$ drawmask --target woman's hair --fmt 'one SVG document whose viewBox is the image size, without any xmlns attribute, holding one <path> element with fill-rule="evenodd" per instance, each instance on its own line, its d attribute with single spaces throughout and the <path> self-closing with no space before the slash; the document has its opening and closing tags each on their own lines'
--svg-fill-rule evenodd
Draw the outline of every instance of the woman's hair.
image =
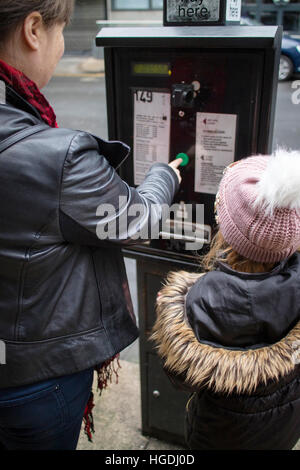
<svg viewBox="0 0 300 470">
<path fill-rule="evenodd" d="M 202 266 L 206 271 L 210 271 L 214 270 L 219 262 L 223 262 L 229 265 L 233 269 L 237 271 L 250 273 L 267 272 L 272 270 L 274 266 L 274 263 L 259 263 L 248 259 L 237 253 L 225 240 L 222 234 L 219 230 L 213 239 L 209 252 L 203 257 L 202 262 Z"/>
<path fill-rule="evenodd" d="M 40 13 L 46 26 L 50 27 L 55 24 L 64 22 L 69 23 L 74 9 L 74 0 L 0 0 L 0 41 L 2 45 L 15 30 L 26 18 L 29 14 L 35 11 Z"/>
</svg>

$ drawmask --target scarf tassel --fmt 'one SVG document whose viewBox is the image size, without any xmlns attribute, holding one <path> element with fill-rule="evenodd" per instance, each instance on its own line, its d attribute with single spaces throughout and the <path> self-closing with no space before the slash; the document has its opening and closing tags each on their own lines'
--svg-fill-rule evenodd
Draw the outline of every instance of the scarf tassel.
<svg viewBox="0 0 300 470">
<path fill-rule="evenodd" d="M 100 367 L 96 367 L 95 369 L 98 375 L 97 382 L 97 390 L 101 396 L 103 390 L 107 388 L 112 381 L 114 375 L 116 379 L 116 384 L 118 384 L 119 375 L 118 372 L 121 367 L 120 362 L 120 355 L 118 354 L 110 359 L 104 362 Z M 89 441 L 89 442 L 93 442 L 92 436 L 95 432 L 93 415 L 92 411 L 94 407 L 94 394 L 91 392 L 88 402 L 86 406 L 83 419 L 84 427 L 84 431 Z"/>
</svg>

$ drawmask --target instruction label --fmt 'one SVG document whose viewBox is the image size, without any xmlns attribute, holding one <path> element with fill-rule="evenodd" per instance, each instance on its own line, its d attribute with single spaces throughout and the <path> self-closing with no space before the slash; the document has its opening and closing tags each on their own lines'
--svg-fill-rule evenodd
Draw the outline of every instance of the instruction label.
<svg viewBox="0 0 300 470">
<path fill-rule="evenodd" d="M 169 164 L 170 144 L 171 116 L 171 97 L 170 93 L 158 92 L 154 92 L 147 90 L 135 90 L 134 95 L 134 179 L 135 185 L 140 185 L 144 180 L 147 173 L 152 165 L 157 162 L 165 163 Z"/>
<path fill-rule="evenodd" d="M 237 115 L 206 113 L 197 113 L 196 136 L 196 152 L 195 175 L 195 192 L 211 194 L 216 194 L 218 190 L 219 184 L 223 175 L 224 168 L 234 161 L 235 153 L 237 119 Z"/>
<path fill-rule="evenodd" d="M 242 0 L 228 0 L 227 3 L 226 20 L 229 21 L 240 21 L 241 19 L 241 14 Z"/>
</svg>

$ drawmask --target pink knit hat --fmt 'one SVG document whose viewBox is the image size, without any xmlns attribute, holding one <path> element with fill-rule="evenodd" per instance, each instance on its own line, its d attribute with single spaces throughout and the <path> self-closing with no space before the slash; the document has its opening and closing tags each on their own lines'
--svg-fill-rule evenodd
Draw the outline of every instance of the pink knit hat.
<svg viewBox="0 0 300 470">
<path fill-rule="evenodd" d="M 224 173 L 216 200 L 217 220 L 221 232 L 225 240 L 234 250 L 248 259 L 259 262 L 271 263 L 280 261 L 287 258 L 300 248 L 300 152 L 290 152 L 280 148 L 273 156 L 255 156 L 244 159 L 228 167 Z"/>
</svg>

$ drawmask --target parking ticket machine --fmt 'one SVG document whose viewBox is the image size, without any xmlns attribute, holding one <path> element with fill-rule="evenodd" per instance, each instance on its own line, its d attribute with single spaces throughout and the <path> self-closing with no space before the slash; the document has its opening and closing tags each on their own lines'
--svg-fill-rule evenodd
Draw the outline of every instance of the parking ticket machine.
<svg viewBox="0 0 300 470">
<path fill-rule="evenodd" d="M 181 269 L 199 271 L 199 256 L 208 249 L 215 229 L 214 201 L 224 168 L 232 162 L 257 153 L 271 153 L 281 44 L 281 27 L 215 26 L 173 26 L 157 28 L 103 28 L 96 39 L 97 45 L 105 48 L 105 56 L 109 133 L 110 140 L 121 140 L 131 147 L 131 155 L 120 169 L 120 176 L 131 186 L 139 186 L 153 162 L 169 162 L 178 157 L 183 159 L 181 170 L 183 180 L 175 201 L 178 212 L 169 221 L 168 230 L 160 232 L 160 237 L 124 250 L 124 255 L 134 257 L 137 263 L 139 307 L 142 407 L 143 433 L 183 444 L 183 418 L 187 396 L 186 392 L 176 391 L 165 375 L 153 348 L 147 338 L 155 319 L 155 299 L 167 272 Z M 185 233 L 176 233 L 176 217 L 184 217 L 188 207 L 191 214 Z M 203 207 L 202 219 L 197 218 L 197 207 Z M 187 242 L 195 241 L 191 248 L 187 250 Z"/>
</svg>

